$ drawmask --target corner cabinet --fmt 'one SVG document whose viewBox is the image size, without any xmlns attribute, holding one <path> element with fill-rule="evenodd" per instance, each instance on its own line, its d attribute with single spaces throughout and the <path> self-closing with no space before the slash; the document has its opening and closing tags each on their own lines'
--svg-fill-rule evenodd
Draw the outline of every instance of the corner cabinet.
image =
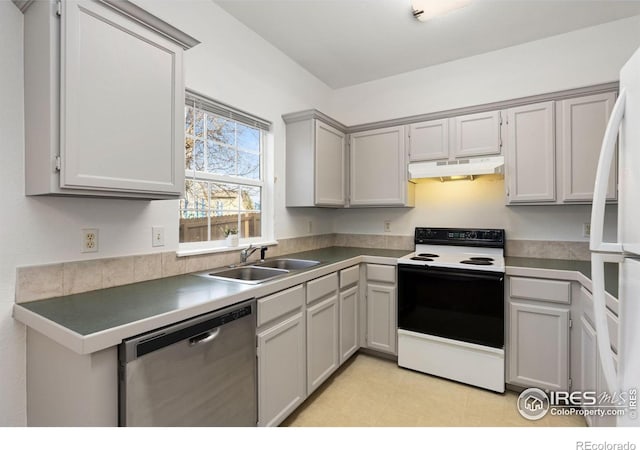
<svg viewBox="0 0 640 450">
<path fill-rule="evenodd" d="M 286 124 L 286 207 L 375 207 L 414 206 L 413 184 L 408 181 L 406 163 L 405 126 L 364 131 L 347 135 L 345 126 L 315 109 L 281 116 Z"/>
<path fill-rule="evenodd" d="M 351 134 L 349 147 L 350 157 L 349 171 L 350 189 L 349 202 L 350 206 L 414 206 L 414 189 L 413 184 L 409 182 L 406 163 L 405 136 L 405 126 L 399 126 L 358 132 Z"/>
<path fill-rule="evenodd" d="M 286 207 L 308 207 L 313 206 L 336 207 L 343 207 L 347 204 L 346 165 L 346 136 L 344 132 L 344 126 L 318 111 L 312 110 L 282 116 L 286 126 Z"/>
<path fill-rule="evenodd" d="M 26 195 L 74 195 L 143 198 L 177 198 L 182 195 L 184 175 L 184 102 L 183 51 L 199 42 L 127 1 L 68 1 L 51 1 L 33 2 L 25 11 L 24 27 L 26 166 Z"/>
</svg>

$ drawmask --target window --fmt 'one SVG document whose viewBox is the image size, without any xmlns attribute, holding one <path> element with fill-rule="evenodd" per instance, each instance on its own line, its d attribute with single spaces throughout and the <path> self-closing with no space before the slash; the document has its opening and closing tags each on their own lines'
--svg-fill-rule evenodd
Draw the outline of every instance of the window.
<svg viewBox="0 0 640 450">
<path fill-rule="evenodd" d="M 187 90 L 185 110 L 185 194 L 180 203 L 179 241 L 182 248 L 221 247 L 228 232 L 237 233 L 243 242 L 249 242 L 268 239 L 265 224 L 265 199 L 268 190 L 265 185 L 265 137 L 271 123 L 209 99 Z"/>
</svg>

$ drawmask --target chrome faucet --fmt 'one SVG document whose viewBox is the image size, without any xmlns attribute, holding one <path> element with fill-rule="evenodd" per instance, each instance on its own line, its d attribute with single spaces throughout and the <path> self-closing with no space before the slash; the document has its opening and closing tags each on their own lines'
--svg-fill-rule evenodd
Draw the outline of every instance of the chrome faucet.
<svg viewBox="0 0 640 450">
<path fill-rule="evenodd" d="M 245 249 L 241 250 L 240 255 L 240 262 L 243 263 L 247 262 L 248 257 L 252 255 L 257 249 L 258 251 L 258 247 L 253 247 L 253 244 L 251 244 Z"/>
</svg>

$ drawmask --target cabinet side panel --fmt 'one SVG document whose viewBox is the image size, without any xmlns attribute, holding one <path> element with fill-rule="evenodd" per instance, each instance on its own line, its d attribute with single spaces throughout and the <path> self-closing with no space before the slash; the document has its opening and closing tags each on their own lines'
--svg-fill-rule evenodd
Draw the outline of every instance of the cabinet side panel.
<svg viewBox="0 0 640 450">
<path fill-rule="evenodd" d="M 314 154 L 313 150 L 314 134 L 314 125 L 312 120 L 307 120 L 303 121 L 286 124 L 286 179 L 284 180 L 286 193 L 286 206 L 293 207 L 314 206 Z"/>
<path fill-rule="evenodd" d="M 59 113 L 58 109 L 59 81 L 59 46 L 58 42 L 59 24 L 55 17 L 55 2 L 33 2 L 26 12 L 24 18 L 24 45 L 25 145 L 25 191 L 27 195 L 47 194 L 55 190 L 54 182 L 58 181 L 58 176 L 55 172 L 55 157 L 59 152 Z"/>
<path fill-rule="evenodd" d="M 27 426 L 117 426 L 118 389 L 117 355 L 116 346 L 91 354 L 79 355 L 31 329 L 27 329 Z"/>
</svg>

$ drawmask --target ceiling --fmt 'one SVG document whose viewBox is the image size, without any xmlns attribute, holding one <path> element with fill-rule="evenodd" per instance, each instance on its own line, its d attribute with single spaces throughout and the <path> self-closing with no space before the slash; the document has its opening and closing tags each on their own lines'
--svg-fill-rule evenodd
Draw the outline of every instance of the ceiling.
<svg viewBox="0 0 640 450">
<path fill-rule="evenodd" d="M 410 0 L 213 0 L 225 10 L 301 65 L 332 88 L 338 88 L 373 80 L 491 51 L 631 16 L 640 14 L 640 1 L 548 0 L 476 0 L 469 6 L 428 22 L 420 22 L 412 17 Z"/>
</svg>

